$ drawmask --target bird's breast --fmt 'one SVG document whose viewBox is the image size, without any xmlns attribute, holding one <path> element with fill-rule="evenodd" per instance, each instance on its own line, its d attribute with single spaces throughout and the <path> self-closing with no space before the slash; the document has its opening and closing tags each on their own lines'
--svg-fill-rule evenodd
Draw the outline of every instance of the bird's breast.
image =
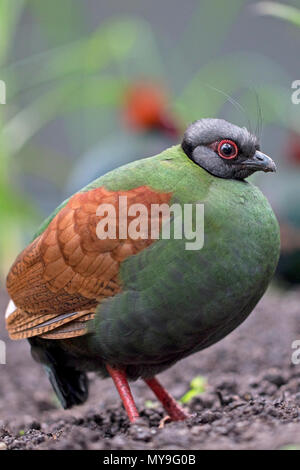
<svg viewBox="0 0 300 470">
<path fill-rule="evenodd" d="M 264 293 L 276 267 L 279 251 L 279 234 L 277 221 L 270 206 L 260 191 L 251 184 L 226 180 L 216 179 L 216 183 L 212 184 L 204 199 L 181 200 L 180 187 L 175 194 L 175 199 L 183 204 L 187 202 L 204 204 L 204 243 L 200 250 L 186 249 L 186 239 L 161 239 L 139 254 L 128 259 L 123 263 L 120 273 L 124 288 L 123 293 L 107 301 L 99 310 L 99 315 L 93 325 L 95 341 L 104 356 L 125 363 L 165 364 L 212 344 L 230 332 L 246 318 Z"/>
</svg>

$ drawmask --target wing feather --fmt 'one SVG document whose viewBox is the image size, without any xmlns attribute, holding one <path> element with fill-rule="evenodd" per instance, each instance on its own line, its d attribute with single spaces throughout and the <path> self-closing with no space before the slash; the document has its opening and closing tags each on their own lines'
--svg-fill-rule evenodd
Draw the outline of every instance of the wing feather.
<svg viewBox="0 0 300 470">
<path fill-rule="evenodd" d="M 143 186 L 127 191 L 109 191 L 104 188 L 96 188 L 86 192 L 75 194 L 51 221 L 43 233 L 36 238 L 17 258 L 7 277 L 7 289 L 16 307 L 16 311 L 7 317 L 7 328 L 11 337 L 17 339 L 39 335 L 45 335 L 53 339 L 74 333 L 74 337 L 86 333 L 85 323 L 92 317 L 94 309 L 103 299 L 116 295 L 122 288 L 119 276 L 120 264 L 127 258 L 148 247 L 155 240 L 145 239 L 132 240 L 128 234 L 126 239 L 110 239 L 102 240 L 97 237 L 96 229 L 101 217 L 97 216 L 97 209 L 100 204 L 113 204 L 116 212 L 117 225 L 119 220 L 119 196 L 127 196 L 128 208 L 131 204 L 142 203 L 147 207 L 149 217 L 151 204 L 169 203 L 172 193 L 162 193 Z M 67 329 L 64 324 L 70 324 Z M 81 318 L 80 329 L 78 323 Z"/>
</svg>

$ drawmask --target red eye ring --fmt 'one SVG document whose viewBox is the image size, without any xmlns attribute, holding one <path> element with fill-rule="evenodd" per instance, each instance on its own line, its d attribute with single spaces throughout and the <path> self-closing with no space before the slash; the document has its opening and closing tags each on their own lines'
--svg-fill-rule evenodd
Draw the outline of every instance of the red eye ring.
<svg viewBox="0 0 300 470">
<path fill-rule="evenodd" d="M 236 144 L 236 143 L 231 140 L 224 139 L 218 143 L 217 150 L 218 155 L 222 158 L 225 159 L 230 160 L 236 158 L 236 157 L 238 154 L 238 148 Z M 233 148 L 234 152 L 233 154 L 228 156 L 223 154 L 221 148 L 224 144 L 230 144 Z"/>
</svg>

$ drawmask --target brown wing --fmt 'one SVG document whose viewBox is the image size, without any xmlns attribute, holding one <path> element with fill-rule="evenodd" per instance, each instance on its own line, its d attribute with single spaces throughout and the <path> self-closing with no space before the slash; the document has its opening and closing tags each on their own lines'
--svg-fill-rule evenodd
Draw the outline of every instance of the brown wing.
<svg viewBox="0 0 300 470">
<path fill-rule="evenodd" d="M 147 209 L 148 232 L 150 235 L 150 209 L 152 204 L 168 203 L 171 197 L 171 193 L 160 193 L 144 186 L 127 191 L 109 191 L 103 188 L 98 188 L 82 193 L 75 194 L 55 217 L 44 232 L 37 238 L 18 256 L 7 277 L 7 289 L 16 307 L 15 311 L 7 317 L 7 328 L 12 339 L 18 339 L 38 335 L 52 337 L 68 337 L 86 333 L 86 320 L 92 318 L 96 307 L 103 299 L 114 295 L 121 291 L 121 282 L 118 276 L 121 262 L 144 249 L 154 241 L 150 238 L 134 240 L 128 236 L 124 239 L 119 239 L 119 196 L 126 196 L 128 208 L 133 204 L 143 204 Z M 99 239 L 96 232 L 97 225 L 106 214 L 97 217 L 97 208 L 102 204 L 110 204 L 115 208 L 116 220 L 116 239 Z M 127 226 L 135 218 L 127 216 Z M 67 329 L 66 324 L 70 324 Z"/>
</svg>

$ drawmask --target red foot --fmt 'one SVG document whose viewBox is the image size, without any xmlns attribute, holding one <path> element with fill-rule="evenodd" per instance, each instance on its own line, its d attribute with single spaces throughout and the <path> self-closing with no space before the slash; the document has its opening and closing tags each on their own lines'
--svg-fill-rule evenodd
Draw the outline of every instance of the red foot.
<svg viewBox="0 0 300 470">
<path fill-rule="evenodd" d="M 166 391 L 155 377 L 149 379 L 144 380 L 154 393 L 163 406 L 172 421 L 181 421 L 186 419 L 191 416 L 182 409 L 182 408 L 168 392 Z"/>
<path fill-rule="evenodd" d="M 126 374 L 124 370 L 118 370 L 113 368 L 107 364 L 106 366 L 107 370 L 112 378 L 116 387 L 121 398 L 128 416 L 131 423 L 133 423 L 139 418 L 139 414 L 134 401 L 127 379 Z"/>
</svg>

